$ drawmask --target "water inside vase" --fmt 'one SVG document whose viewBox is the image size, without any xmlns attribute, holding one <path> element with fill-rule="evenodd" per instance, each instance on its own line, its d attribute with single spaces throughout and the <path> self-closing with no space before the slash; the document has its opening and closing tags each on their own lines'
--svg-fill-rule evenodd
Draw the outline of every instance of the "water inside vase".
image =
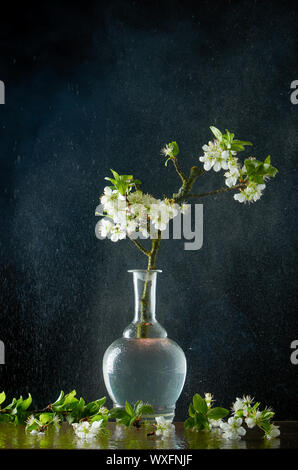
<svg viewBox="0 0 298 470">
<path fill-rule="evenodd" d="M 112 344 L 106 354 L 105 359 L 104 376 L 108 392 L 116 407 L 124 407 L 126 400 L 133 404 L 140 400 L 150 403 L 154 409 L 154 415 L 147 415 L 146 419 L 150 419 L 161 415 L 168 419 L 173 419 L 176 401 L 180 394 L 184 385 L 186 370 L 186 363 L 183 351 L 175 342 L 167 338 L 156 338 L 134 339 L 121 338 Z"/>
</svg>

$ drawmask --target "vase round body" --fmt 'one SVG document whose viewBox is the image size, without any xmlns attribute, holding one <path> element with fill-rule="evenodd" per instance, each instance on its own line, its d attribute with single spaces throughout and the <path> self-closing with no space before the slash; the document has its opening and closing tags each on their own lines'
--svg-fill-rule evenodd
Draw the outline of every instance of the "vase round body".
<svg viewBox="0 0 298 470">
<path fill-rule="evenodd" d="M 154 415 L 145 415 L 145 419 L 153 419 L 157 416 L 163 416 L 167 419 L 172 420 L 174 416 L 176 402 L 180 395 L 184 385 L 186 374 L 186 359 L 183 351 L 177 343 L 167 337 L 167 332 L 156 319 L 155 310 L 156 286 L 156 277 L 159 270 L 132 270 L 134 282 L 135 302 L 135 315 L 133 321 L 123 332 L 123 336 L 112 343 L 105 352 L 103 360 L 103 372 L 105 384 L 109 395 L 113 402 L 114 407 L 124 408 L 126 400 L 132 405 L 139 400 L 151 404 L 154 410 Z"/>
</svg>

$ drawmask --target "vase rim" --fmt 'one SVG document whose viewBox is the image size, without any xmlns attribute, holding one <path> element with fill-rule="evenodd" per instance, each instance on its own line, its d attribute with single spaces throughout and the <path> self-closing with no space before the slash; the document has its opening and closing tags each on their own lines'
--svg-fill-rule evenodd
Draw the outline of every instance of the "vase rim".
<svg viewBox="0 0 298 470">
<path fill-rule="evenodd" d="M 156 269 L 151 270 L 145 269 L 131 269 L 126 272 L 131 273 L 138 272 L 147 273 L 145 272 L 154 273 L 162 273 L 162 270 Z"/>
</svg>

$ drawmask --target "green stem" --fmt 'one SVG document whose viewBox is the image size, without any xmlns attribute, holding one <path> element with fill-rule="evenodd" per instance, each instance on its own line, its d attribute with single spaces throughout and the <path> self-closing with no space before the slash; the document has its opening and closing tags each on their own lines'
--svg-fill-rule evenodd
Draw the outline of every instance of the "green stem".
<svg viewBox="0 0 298 470">
<path fill-rule="evenodd" d="M 140 301 L 141 303 L 140 307 L 141 309 L 141 324 L 137 328 L 137 338 L 148 338 L 148 324 L 147 326 L 148 318 L 148 307 L 149 303 L 148 296 L 148 291 L 149 275 L 150 271 L 155 269 L 156 263 L 157 254 L 160 247 L 161 237 L 161 231 L 158 231 L 158 238 L 152 240 L 152 247 L 148 255 L 148 263 L 144 285 L 142 296 Z"/>
<path fill-rule="evenodd" d="M 182 185 L 179 190 L 178 193 L 173 194 L 173 198 L 174 202 L 178 203 L 185 199 L 188 194 L 189 194 L 191 190 L 193 185 L 199 176 L 203 174 L 205 172 L 204 170 L 200 170 L 197 166 L 193 166 L 190 170 L 189 176 L 187 177 L 183 177 L 182 181 Z"/>
</svg>

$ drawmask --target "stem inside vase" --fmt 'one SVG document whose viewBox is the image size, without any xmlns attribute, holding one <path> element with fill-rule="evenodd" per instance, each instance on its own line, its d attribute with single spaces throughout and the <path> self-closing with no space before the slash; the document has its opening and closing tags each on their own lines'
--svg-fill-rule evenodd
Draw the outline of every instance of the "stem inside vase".
<svg viewBox="0 0 298 470">
<path fill-rule="evenodd" d="M 136 326 L 136 338 L 146 338 L 150 337 L 149 331 L 153 324 L 156 323 L 155 315 L 156 299 L 156 280 L 157 274 L 161 270 L 132 270 L 133 275 L 135 299 L 135 313 L 134 322 Z"/>
</svg>

